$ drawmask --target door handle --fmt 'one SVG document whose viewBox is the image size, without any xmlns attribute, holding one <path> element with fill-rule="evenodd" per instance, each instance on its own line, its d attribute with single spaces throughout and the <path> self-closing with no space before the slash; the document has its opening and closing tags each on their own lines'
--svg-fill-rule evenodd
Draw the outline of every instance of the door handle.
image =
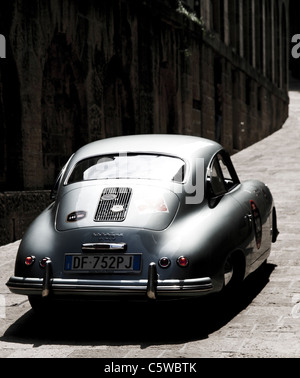
<svg viewBox="0 0 300 378">
<path fill-rule="evenodd" d="M 248 221 L 249 224 L 252 224 L 253 217 L 251 213 L 247 214 L 244 216 L 244 219 Z"/>
</svg>

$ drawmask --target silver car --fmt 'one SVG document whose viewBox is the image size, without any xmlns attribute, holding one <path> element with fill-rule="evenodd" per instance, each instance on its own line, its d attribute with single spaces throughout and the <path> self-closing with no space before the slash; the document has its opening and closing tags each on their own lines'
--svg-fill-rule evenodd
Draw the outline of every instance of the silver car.
<svg viewBox="0 0 300 378">
<path fill-rule="evenodd" d="M 11 292 L 27 295 L 33 307 L 38 308 L 59 299 L 95 299 L 99 300 L 128 298 L 152 300 L 197 297 L 218 292 L 228 285 L 237 285 L 267 260 L 278 233 L 275 208 L 269 188 L 259 180 L 240 182 L 230 158 L 221 145 L 209 140 L 197 137 L 177 135 L 137 135 L 111 138 L 93 142 L 83 147 L 74 154 L 60 173 L 52 193 L 54 201 L 30 226 L 20 245 L 16 260 L 15 272 L 7 284 Z"/>
</svg>

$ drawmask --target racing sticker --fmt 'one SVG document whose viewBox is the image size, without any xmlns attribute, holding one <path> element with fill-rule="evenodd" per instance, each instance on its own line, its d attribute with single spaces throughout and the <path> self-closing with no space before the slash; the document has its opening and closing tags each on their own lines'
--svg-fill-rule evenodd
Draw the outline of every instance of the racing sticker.
<svg viewBox="0 0 300 378">
<path fill-rule="evenodd" d="M 252 199 L 250 202 L 250 206 L 253 219 L 255 235 L 257 248 L 260 249 L 261 245 L 262 237 L 262 224 L 260 215 L 259 210 L 256 204 Z"/>
<path fill-rule="evenodd" d="M 136 206 L 140 214 L 145 214 L 164 213 L 168 213 L 169 211 L 165 200 L 163 196 L 159 196 L 155 195 L 151 196 L 151 195 L 144 198 L 141 198 L 136 201 Z"/>
</svg>

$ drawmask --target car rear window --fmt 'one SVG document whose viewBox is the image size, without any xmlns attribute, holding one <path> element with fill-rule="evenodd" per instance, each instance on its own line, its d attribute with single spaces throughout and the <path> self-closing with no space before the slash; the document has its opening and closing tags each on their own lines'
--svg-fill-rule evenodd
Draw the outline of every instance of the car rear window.
<svg viewBox="0 0 300 378">
<path fill-rule="evenodd" d="M 70 184 L 82 181 L 113 179 L 144 179 L 163 180 L 181 182 L 184 180 L 185 168 L 185 164 L 183 160 L 179 158 L 164 155 L 150 154 L 117 154 L 113 155 L 99 156 L 86 159 L 79 162 L 72 171 L 67 180 L 66 184 Z"/>
</svg>

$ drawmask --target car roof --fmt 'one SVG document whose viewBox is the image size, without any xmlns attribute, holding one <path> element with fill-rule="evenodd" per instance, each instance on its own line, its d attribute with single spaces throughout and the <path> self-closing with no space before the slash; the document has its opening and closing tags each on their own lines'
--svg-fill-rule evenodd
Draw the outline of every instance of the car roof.
<svg viewBox="0 0 300 378">
<path fill-rule="evenodd" d="M 153 153 L 164 154 L 186 158 L 197 157 L 209 158 L 215 153 L 222 149 L 222 146 L 215 142 L 204 138 L 192 136 L 172 134 L 141 134 L 139 135 L 134 135 L 114 137 L 100 140 L 90 143 L 84 146 L 77 151 L 74 157 L 76 162 L 92 156 L 117 153 Z"/>
</svg>

